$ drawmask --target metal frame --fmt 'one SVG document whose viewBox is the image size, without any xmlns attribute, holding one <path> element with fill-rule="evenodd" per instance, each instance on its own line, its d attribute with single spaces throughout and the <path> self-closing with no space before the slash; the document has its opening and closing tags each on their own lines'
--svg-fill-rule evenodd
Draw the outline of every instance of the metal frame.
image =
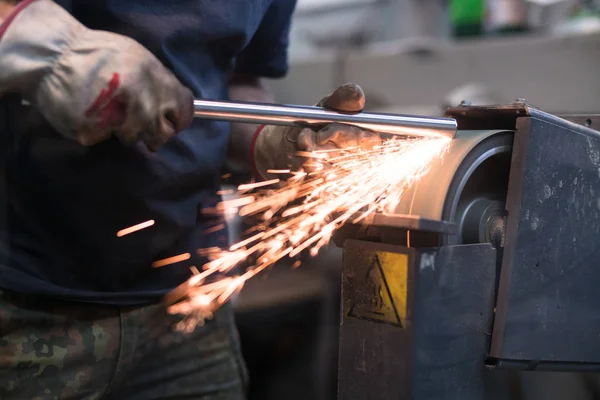
<svg viewBox="0 0 600 400">
<path fill-rule="evenodd" d="M 338 400 L 375 399 L 379 400 L 398 399 L 478 399 L 485 394 L 485 383 L 490 373 L 485 367 L 484 363 L 492 327 L 495 277 L 495 249 L 487 244 L 420 249 L 350 240 L 344 243 L 344 258 L 342 276 L 342 317 L 340 333 Z M 400 279 L 407 288 L 405 295 L 406 306 L 405 319 L 400 322 L 382 297 L 397 298 L 394 288 L 398 288 Z M 379 260 L 383 253 L 405 256 L 405 265 L 396 264 L 390 270 L 382 266 Z M 461 268 L 448 268 L 453 265 Z"/>
<path fill-rule="evenodd" d="M 517 118 L 509 187 L 506 206 L 507 212 L 506 235 L 491 356 L 499 360 L 499 365 L 538 369 L 548 368 L 565 370 L 600 369 L 600 314 L 596 311 L 600 300 L 597 284 L 600 274 L 600 136 L 599 132 L 535 109 L 530 109 L 528 118 Z"/>
<path fill-rule="evenodd" d="M 343 307 L 340 336 L 338 399 L 509 399 L 507 374 L 515 370 L 600 371 L 600 315 L 597 311 L 600 295 L 597 290 L 600 274 L 600 133 L 577 123 L 544 112 L 521 101 L 507 105 L 482 107 L 460 106 L 449 109 L 446 115 L 457 119 L 460 129 L 507 129 L 515 132 L 506 205 L 507 216 L 502 247 L 495 249 L 489 244 L 410 248 L 371 241 L 347 239 L 343 240 L 342 299 Z M 368 222 L 402 234 L 409 228 L 418 233 L 403 216 L 387 219 L 376 215 Z M 396 312 L 393 300 L 398 298 L 397 287 L 405 287 L 404 313 Z M 383 253 L 406 257 L 384 267 L 376 262 Z M 439 222 L 429 234 L 445 236 L 446 222 Z M 384 241 L 392 235 L 373 235 L 370 240 Z"/>
</svg>

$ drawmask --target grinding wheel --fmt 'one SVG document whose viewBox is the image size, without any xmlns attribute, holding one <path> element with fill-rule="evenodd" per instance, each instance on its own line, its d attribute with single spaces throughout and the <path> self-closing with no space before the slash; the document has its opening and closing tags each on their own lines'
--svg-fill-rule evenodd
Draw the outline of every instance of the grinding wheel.
<svg viewBox="0 0 600 400">
<path fill-rule="evenodd" d="M 417 215 L 428 219 L 452 221 L 458 225 L 458 234 L 442 237 L 442 245 L 493 242 L 501 240 L 493 233 L 502 229 L 512 149 L 513 132 L 501 130 L 486 130 L 484 131 L 459 131 L 453 140 L 448 151 L 443 157 L 431 164 L 429 171 L 413 188 L 405 193 L 395 211 L 399 214 Z"/>
</svg>

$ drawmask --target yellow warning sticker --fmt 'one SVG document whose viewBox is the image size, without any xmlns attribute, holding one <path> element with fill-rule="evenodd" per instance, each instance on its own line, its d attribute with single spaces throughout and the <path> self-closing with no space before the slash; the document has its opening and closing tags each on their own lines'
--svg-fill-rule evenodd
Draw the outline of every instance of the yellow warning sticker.
<svg viewBox="0 0 600 400">
<path fill-rule="evenodd" d="M 387 309 L 392 308 L 399 318 L 402 324 L 405 322 L 407 310 L 408 284 L 408 256 L 403 254 L 384 252 L 377 252 L 377 258 L 383 275 L 385 288 L 380 289 L 388 296 L 381 295 L 384 300 L 384 304 Z"/>
<path fill-rule="evenodd" d="M 362 288 L 354 301 L 348 315 L 353 317 L 373 320 L 400 326 L 405 326 L 407 310 L 408 284 L 408 258 L 406 254 L 378 251 L 370 252 L 369 265 L 366 270 L 365 281 L 354 283 Z"/>
</svg>

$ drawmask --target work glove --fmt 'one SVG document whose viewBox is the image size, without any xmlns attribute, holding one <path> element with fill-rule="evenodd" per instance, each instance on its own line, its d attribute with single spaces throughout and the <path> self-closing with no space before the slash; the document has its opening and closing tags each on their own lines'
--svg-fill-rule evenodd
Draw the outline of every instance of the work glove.
<svg viewBox="0 0 600 400">
<path fill-rule="evenodd" d="M 7 93 L 18 93 L 41 113 L 54 129 L 66 137 L 85 145 L 93 145 L 114 135 L 123 142 L 129 144 L 142 140 L 150 150 L 155 150 L 191 122 L 193 115 L 193 96 L 161 62 L 141 45 L 132 39 L 113 33 L 87 29 L 66 11 L 51 0 L 26 0 L 19 5 L 0 28 L 0 95 Z"/>
<path fill-rule="evenodd" d="M 357 148 L 368 150 L 382 143 L 382 139 L 377 133 L 363 130 L 353 126 L 341 124 L 329 124 L 318 130 L 307 128 L 275 126 L 264 126 L 258 130 L 254 140 L 253 152 L 255 171 L 261 179 L 272 179 L 282 176 L 266 172 L 270 170 L 278 170 L 285 169 L 298 170 L 302 168 L 306 171 L 316 170 L 315 163 L 322 166 L 327 164 L 327 158 L 317 160 L 297 155 L 298 152 L 311 152 L 315 150 Z M 357 113 L 363 110 L 365 102 L 365 96 L 362 90 L 358 85 L 349 83 L 339 87 L 330 95 L 324 98 L 315 105 L 331 110 L 346 113 Z M 324 153 L 331 157 L 335 155 L 335 151 L 331 153 Z"/>
</svg>

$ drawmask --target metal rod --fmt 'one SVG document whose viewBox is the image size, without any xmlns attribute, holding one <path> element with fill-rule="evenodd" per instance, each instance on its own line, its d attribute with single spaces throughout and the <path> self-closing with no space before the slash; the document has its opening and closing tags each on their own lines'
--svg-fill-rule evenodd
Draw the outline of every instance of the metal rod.
<svg viewBox="0 0 600 400">
<path fill-rule="evenodd" d="M 194 100 L 195 118 L 209 119 L 248 123 L 276 125 L 308 127 L 334 123 L 348 124 L 376 132 L 403 136 L 442 137 L 454 138 L 457 128 L 457 123 L 455 119 L 449 118 L 440 118 L 365 112 L 350 114 L 345 114 L 316 107 L 253 103 L 231 102 L 203 100 Z"/>
</svg>

